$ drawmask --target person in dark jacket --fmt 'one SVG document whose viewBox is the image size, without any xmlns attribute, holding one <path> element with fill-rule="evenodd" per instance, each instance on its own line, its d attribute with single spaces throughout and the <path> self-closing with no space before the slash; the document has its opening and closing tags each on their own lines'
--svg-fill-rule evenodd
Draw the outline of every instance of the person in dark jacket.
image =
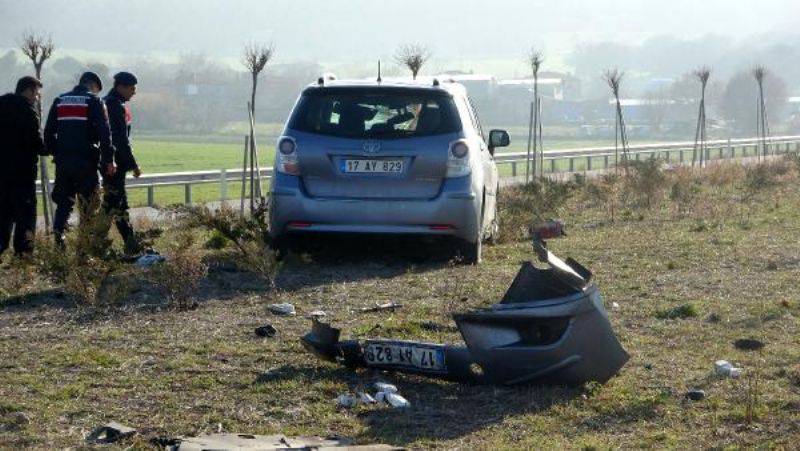
<svg viewBox="0 0 800 451">
<path fill-rule="evenodd" d="M 99 184 L 98 173 L 98 164 L 105 176 L 113 176 L 116 171 L 114 160 L 114 148 L 112 143 L 108 115 L 105 105 L 98 95 L 102 88 L 102 82 L 95 73 L 87 72 L 80 77 L 78 85 L 71 91 L 63 94 L 55 99 L 49 112 L 44 132 L 44 138 L 47 149 L 53 153 L 56 169 L 55 184 L 52 195 L 53 201 L 57 204 L 53 225 L 53 230 L 57 244 L 62 245 L 68 220 L 78 195 L 86 205 L 97 192 Z"/>
<path fill-rule="evenodd" d="M 133 154 L 130 141 L 130 136 L 132 116 L 128 102 L 135 94 L 138 81 L 133 74 L 126 72 L 120 72 L 114 76 L 114 86 L 104 99 L 108 111 L 117 168 L 116 173 L 110 176 L 106 174 L 103 178 L 104 198 L 104 209 L 114 219 L 118 230 L 124 241 L 126 253 L 131 254 L 138 252 L 140 247 L 130 222 L 125 181 L 127 172 L 132 172 L 133 176 L 137 178 L 141 176 L 141 171 Z"/>
<path fill-rule="evenodd" d="M 13 227 L 14 233 L 13 241 L 14 251 L 18 256 L 33 253 L 36 224 L 36 185 L 38 156 L 46 154 L 41 132 L 41 120 L 36 108 L 41 96 L 42 83 L 34 77 L 27 76 L 18 80 L 14 94 L 5 94 L 0 99 L 0 256 L 9 246 Z"/>
</svg>

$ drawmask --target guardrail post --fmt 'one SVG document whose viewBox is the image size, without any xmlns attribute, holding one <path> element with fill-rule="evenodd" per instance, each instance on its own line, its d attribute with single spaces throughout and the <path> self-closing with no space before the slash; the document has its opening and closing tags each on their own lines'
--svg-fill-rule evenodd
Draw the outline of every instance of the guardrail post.
<svg viewBox="0 0 800 451">
<path fill-rule="evenodd" d="M 516 177 L 517 175 L 517 164 L 516 160 L 511 162 L 512 176 Z"/>
<path fill-rule="evenodd" d="M 227 199 L 228 191 L 228 187 L 227 174 L 225 169 L 220 170 L 220 200 L 224 203 Z"/>
<path fill-rule="evenodd" d="M 153 207 L 155 203 L 154 198 L 154 186 L 152 185 L 148 185 L 147 188 L 147 206 L 149 207 Z"/>
<path fill-rule="evenodd" d="M 638 152 L 636 152 L 634 153 L 635 157 L 635 161 L 640 161 L 640 153 Z"/>
<path fill-rule="evenodd" d="M 184 202 L 187 206 L 192 204 L 192 187 L 191 183 L 188 183 L 184 185 L 185 196 L 185 200 Z"/>
<path fill-rule="evenodd" d="M 684 150 L 680 149 L 682 150 L 679 150 L 679 163 L 681 163 L 682 164 L 684 160 Z"/>
<path fill-rule="evenodd" d="M 586 169 L 587 171 L 591 171 L 592 169 L 592 157 L 593 156 L 589 155 L 586 158 Z"/>
<path fill-rule="evenodd" d="M 604 169 L 606 169 L 606 171 L 609 167 L 609 155 L 606 154 L 604 157 Z"/>
<path fill-rule="evenodd" d="M 551 159 L 550 162 L 550 171 L 551 173 L 555 173 L 556 171 L 556 161 L 555 159 Z"/>
<path fill-rule="evenodd" d="M 729 152 L 729 158 L 733 159 L 734 157 L 735 159 L 735 152 L 732 146 L 730 138 L 728 138 L 727 145 Z"/>
<path fill-rule="evenodd" d="M 573 157 L 569 157 L 568 162 L 569 160 L 569 172 L 574 172 L 574 159 Z"/>
</svg>

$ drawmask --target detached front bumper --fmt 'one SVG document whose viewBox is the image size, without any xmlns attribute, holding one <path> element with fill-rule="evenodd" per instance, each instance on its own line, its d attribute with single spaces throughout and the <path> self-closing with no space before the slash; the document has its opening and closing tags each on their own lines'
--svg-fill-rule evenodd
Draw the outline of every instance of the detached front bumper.
<svg viewBox="0 0 800 451">
<path fill-rule="evenodd" d="M 270 231 L 274 238 L 289 233 L 322 232 L 392 234 L 417 234 L 446 235 L 472 241 L 477 234 L 481 200 L 474 194 L 468 178 L 446 180 L 438 197 L 431 199 L 408 200 L 402 199 L 345 199 L 313 198 L 304 192 L 300 178 L 277 174 L 271 193 Z"/>
</svg>

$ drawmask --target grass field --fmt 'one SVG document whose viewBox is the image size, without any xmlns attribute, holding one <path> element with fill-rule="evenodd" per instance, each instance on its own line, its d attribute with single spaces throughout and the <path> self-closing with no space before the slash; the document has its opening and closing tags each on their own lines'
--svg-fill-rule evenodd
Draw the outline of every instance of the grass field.
<svg viewBox="0 0 800 451">
<path fill-rule="evenodd" d="M 800 437 L 800 296 L 796 287 L 800 269 L 800 191 L 796 169 L 775 179 L 733 166 L 701 175 L 696 196 L 681 203 L 666 200 L 653 210 L 619 205 L 614 223 L 592 189 L 577 189 L 569 201 L 555 212 L 568 221 L 568 237 L 550 242 L 550 248 L 561 257 L 572 256 L 594 272 L 613 325 L 632 360 L 607 385 L 580 388 L 464 386 L 405 375 L 350 370 L 317 360 L 303 349 L 298 340 L 311 324 L 303 315 L 321 308 L 346 337 L 386 337 L 458 343 L 450 314 L 496 303 L 523 261 L 532 259 L 530 244 L 515 238 L 485 249 L 485 264 L 475 268 L 431 255 L 441 249 L 416 240 L 324 240 L 284 262 L 273 291 L 228 264 L 213 266 L 197 294 L 199 307 L 185 312 L 165 308 L 161 297 L 132 269 L 130 295 L 120 305 L 104 308 L 86 307 L 65 298 L 60 287 L 30 279 L 0 306 L 0 449 L 81 447 L 84 435 L 98 424 L 116 420 L 139 429 L 140 435 L 122 446 L 151 447 L 150 438 L 223 430 L 242 433 L 335 434 L 354 438 L 359 443 L 382 442 L 414 448 L 508 449 L 705 448 L 794 448 Z M 337 410 L 334 398 L 378 379 L 395 383 L 413 406 L 406 411 L 374 406 Z M 741 379 L 722 379 L 712 376 L 713 362 L 725 358 L 745 369 Z M 266 313 L 266 304 L 290 301 L 298 310 L 298 317 L 280 318 Z M 406 305 L 395 312 L 363 314 L 357 310 L 389 299 Z M 761 351 L 737 351 L 733 340 L 753 337 L 767 344 Z M 280 331 L 274 339 L 256 338 L 253 329 L 269 322 Z M 23 412 L 31 421 L 12 431 L 8 425 L 15 412 Z M 708 398 L 696 403 L 683 396 L 691 388 L 705 389 Z M 179 230 L 168 228 L 158 245 L 166 246 Z M 501 205 L 507 220 L 508 197 Z"/>
</svg>

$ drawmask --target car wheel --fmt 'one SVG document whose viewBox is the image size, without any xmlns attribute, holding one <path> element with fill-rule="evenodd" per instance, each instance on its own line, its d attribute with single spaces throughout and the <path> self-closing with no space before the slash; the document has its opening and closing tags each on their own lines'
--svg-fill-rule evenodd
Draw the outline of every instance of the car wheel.
<svg viewBox="0 0 800 451">
<path fill-rule="evenodd" d="M 481 263 L 482 257 L 482 246 L 484 238 L 484 225 L 483 221 L 485 204 L 485 191 L 484 193 L 482 203 L 477 236 L 474 242 L 467 241 L 463 241 L 461 247 L 461 256 L 465 264 L 475 265 Z"/>
<path fill-rule="evenodd" d="M 480 264 L 482 260 L 482 241 L 483 240 L 479 239 L 475 242 L 463 241 L 461 247 L 461 254 L 462 260 L 465 264 L 474 265 Z"/>
<path fill-rule="evenodd" d="M 288 238 L 284 237 L 279 238 L 271 238 L 269 246 L 274 253 L 276 261 L 281 261 L 288 255 L 289 251 L 289 245 Z"/>
<path fill-rule="evenodd" d="M 492 222 L 490 234 L 488 238 L 488 243 L 492 245 L 496 245 L 498 241 L 499 237 L 499 224 L 497 218 L 495 217 Z"/>
</svg>

